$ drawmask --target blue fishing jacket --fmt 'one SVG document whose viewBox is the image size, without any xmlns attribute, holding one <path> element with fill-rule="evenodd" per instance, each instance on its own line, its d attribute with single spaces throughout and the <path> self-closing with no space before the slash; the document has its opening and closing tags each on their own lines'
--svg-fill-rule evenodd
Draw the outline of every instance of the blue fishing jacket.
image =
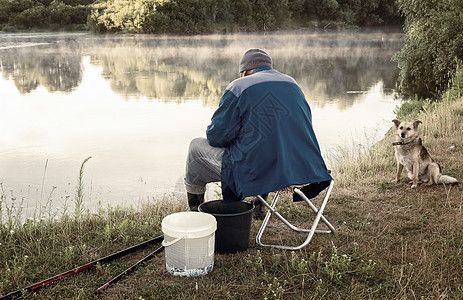
<svg viewBox="0 0 463 300">
<path fill-rule="evenodd" d="M 300 88 L 294 79 L 269 67 L 258 67 L 252 75 L 236 79 L 228 85 L 206 131 L 208 141 L 211 146 L 218 147 L 225 147 L 222 163 L 221 174 L 221 182 L 223 198 L 225 202 L 242 200 L 246 197 L 264 194 L 291 185 L 330 181 L 331 177 L 322 157 L 316 137 L 312 127 L 311 110 Z"/>
</svg>

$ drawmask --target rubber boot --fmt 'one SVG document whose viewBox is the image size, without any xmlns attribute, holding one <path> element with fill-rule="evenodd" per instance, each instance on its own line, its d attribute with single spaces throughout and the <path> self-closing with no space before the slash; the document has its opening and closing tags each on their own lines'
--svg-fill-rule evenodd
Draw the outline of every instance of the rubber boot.
<svg viewBox="0 0 463 300">
<path fill-rule="evenodd" d="M 261 220 L 265 218 L 266 212 L 265 207 L 257 197 L 254 197 L 252 200 L 253 206 L 254 204 L 253 213 L 253 218 L 256 219 Z M 268 194 L 269 193 L 261 195 L 261 197 L 265 200 L 267 200 Z"/>
<path fill-rule="evenodd" d="M 204 194 L 195 194 L 187 193 L 188 203 L 190 211 L 198 211 L 198 206 L 204 202 Z"/>
</svg>

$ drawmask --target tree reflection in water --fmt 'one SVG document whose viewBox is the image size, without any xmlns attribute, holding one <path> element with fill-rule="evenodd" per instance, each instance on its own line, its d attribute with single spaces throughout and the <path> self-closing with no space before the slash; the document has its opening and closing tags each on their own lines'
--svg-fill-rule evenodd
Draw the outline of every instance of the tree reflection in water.
<svg viewBox="0 0 463 300">
<path fill-rule="evenodd" d="M 366 91 L 381 80 L 387 92 L 393 90 L 399 73 L 395 63 L 391 62 L 390 58 L 402 45 L 402 36 L 397 32 L 345 32 L 321 33 L 310 31 L 294 31 L 285 33 L 220 35 L 185 37 L 155 36 L 151 35 L 79 36 L 70 39 L 63 35 L 60 39 L 50 40 L 48 45 L 0 50 L 3 78 L 12 77 L 20 93 L 28 93 L 41 85 L 49 91 L 71 91 L 79 85 L 82 77 L 82 56 L 90 56 L 92 64 L 103 66 L 103 76 L 111 81 L 111 86 L 114 91 L 127 97 L 145 97 L 152 99 L 171 101 L 182 101 L 200 98 L 205 105 L 217 105 L 223 90 L 230 81 L 237 77 L 237 62 L 244 51 L 250 47 L 260 47 L 266 49 L 273 58 L 275 68 L 294 77 L 298 82 L 309 100 L 314 99 L 320 105 L 326 102 L 339 101 L 339 107 L 351 106 L 354 100 L 346 91 Z"/>
</svg>

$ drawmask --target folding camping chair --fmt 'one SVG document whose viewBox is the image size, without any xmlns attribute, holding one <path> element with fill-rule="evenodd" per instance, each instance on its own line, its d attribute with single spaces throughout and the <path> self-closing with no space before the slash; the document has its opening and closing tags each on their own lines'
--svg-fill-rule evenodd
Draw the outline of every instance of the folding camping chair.
<svg viewBox="0 0 463 300">
<path fill-rule="evenodd" d="M 270 247 L 288 250 L 297 250 L 301 249 L 309 244 L 315 232 L 316 233 L 334 233 L 335 229 L 323 215 L 324 210 L 334 184 L 333 180 L 317 183 L 313 183 L 303 186 L 292 187 L 293 193 L 293 201 L 299 201 L 303 200 L 311 209 L 316 214 L 314 220 L 310 229 L 306 229 L 297 227 L 292 224 L 277 211 L 277 204 L 281 191 L 281 190 L 276 191 L 271 204 L 268 204 L 259 194 L 257 197 L 260 201 L 268 210 L 263 221 L 256 237 L 256 241 L 259 246 Z M 261 240 L 263 234 L 266 229 L 272 215 L 275 215 L 279 219 L 287 226 L 291 229 L 297 232 L 307 234 L 306 240 L 298 246 L 292 246 L 268 244 L 264 244 Z M 328 187 L 319 209 L 309 200 L 314 198 L 327 187 Z M 320 220 L 330 229 L 328 230 L 317 230 Z"/>
</svg>

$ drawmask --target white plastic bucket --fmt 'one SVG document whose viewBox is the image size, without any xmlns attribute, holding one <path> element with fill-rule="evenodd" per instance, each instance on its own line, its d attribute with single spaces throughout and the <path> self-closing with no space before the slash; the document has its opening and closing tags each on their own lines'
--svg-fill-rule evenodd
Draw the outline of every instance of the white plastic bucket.
<svg viewBox="0 0 463 300">
<path fill-rule="evenodd" d="M 217 228 L 216 220 L 214 216 L 206 213 L 198 212 L 181 212 L 166 216 L 162 221 L 162 230 L 164 234 L 164 238 L 163 245 L 165 249 L 166 269 L 172 274 L 176 276 L 185 276 L 190 277 L 204 275 L 213 270 L 214 258 L 215 232 Z"/>
</svg>

